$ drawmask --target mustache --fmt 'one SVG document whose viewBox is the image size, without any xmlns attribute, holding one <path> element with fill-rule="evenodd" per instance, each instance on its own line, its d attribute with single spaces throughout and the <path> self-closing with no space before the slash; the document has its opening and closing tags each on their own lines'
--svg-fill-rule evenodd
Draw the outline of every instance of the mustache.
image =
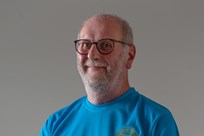
<svg viewBox="0 0 204 136">
<path fill-rule="evenodd" d="M 86 62 L 82 65 L 85 66 L 89 66 L 102 67 L 107 67 L 108 65 L 105 61 L 99 60 L 89 60 L 85 61 Z"/>
</svg>

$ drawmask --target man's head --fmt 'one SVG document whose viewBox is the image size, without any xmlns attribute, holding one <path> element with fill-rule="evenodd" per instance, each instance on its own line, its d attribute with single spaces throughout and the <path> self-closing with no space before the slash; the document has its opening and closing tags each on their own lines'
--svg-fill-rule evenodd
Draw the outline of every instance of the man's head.
<svg viewBox="0 0 204 136">
<path fill-rule="evenodd" d="M 78 35 L 78 40 L 75 42 L 77 51 L 77 60 L 78 70 L 81 76 L 87 91 L 88 90 L 91 90 L 95 92 L 106 93 L 105 91 L 116 89 L 121 89 L 128 85 L 128 69 L 130 69 L 135 56 L 135 47 L 133 44 L 133 36 L 132 31 L 130 27 L 126 21 L 117 16 L 106 14 L 101 14 L 92 17 L 85 21 Z"/>
<path fill-rule="evenodd" d="M 120 25 L 121 34 L 123 39 L 120 39 L 123 41 L 131 45 L 132 45 L 134 40 L 133 35 L 132 29 L 126 20 L 123 19 L 118 16 L 110 14 L 99 14 L 94 16 L 93 16 L 87 20 L 85 21 L 84 22 L 81 29 L 82 31 L 82 29 L 86 24 L 88 22 L 93 19 L 93 20 L 96 19 L 98 19 L 96 20 L 100 23 L 103 23 L 109 21 L 107 22 L 111 21 L 110 22 L 114 21 L 119 25 Z M 80 38 L 80 32 L 78 35 L 78 38 Z"/>
</svg>

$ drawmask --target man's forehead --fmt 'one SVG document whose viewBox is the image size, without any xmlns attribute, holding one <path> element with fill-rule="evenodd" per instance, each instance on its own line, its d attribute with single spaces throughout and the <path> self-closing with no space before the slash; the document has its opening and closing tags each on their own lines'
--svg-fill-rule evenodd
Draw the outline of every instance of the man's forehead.
<svg viewBox="0 0 204 136">
<path fill-rule="evenodd" d="M 101 20 L 98 18 L 95 17 L 91 18 L 85 22 L 81 29 L 79 37 L 83 37 L 83 39 L 85 35 L 97 35 L 97 34 L 105 36 L 105 35 L 109 36 L 116 35 L 120 35 L 122 33 L 120 24 L 115 20 L 108 20 L 110 19 Z M 113 36 L 112 38 L 114 38 Z"/>
</svg>

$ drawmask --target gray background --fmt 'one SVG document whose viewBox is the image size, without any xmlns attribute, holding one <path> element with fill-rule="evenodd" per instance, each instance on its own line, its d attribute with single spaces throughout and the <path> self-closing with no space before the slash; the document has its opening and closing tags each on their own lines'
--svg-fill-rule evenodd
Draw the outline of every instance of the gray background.
<svg viewBox="0 0 204 136">
<path fill-rule="evenodd" d="M 78 74 L 76 68 L 76 56 L 73 41 L 75 39 L 82 22 L 89 17 L 98 13 L 114 13 L 128 20 L 134 31 L 135 43 L 137 47 L 137 56 L 134 62 L 134 66 L 130 71 L 131 84 L 141 93 L 169 108 L 172 112 L 177 122 L 181 135 L 186 136 L 202 136 L 204 128 L 204 119 L 203 115 L 204 109 L 204 91 L 203 93 L 204 83 L 204 19 L 203 15 L 204 11 L 204 0 L 115 0 L 55 0 L 1 0 L 0 3 L 0 135 L 5 136 L 34 136 L 38 135 L 42 125 L 48 116 L 55 111 L 65 106 L 85 94 L 84 87 Z"/>
</svg>

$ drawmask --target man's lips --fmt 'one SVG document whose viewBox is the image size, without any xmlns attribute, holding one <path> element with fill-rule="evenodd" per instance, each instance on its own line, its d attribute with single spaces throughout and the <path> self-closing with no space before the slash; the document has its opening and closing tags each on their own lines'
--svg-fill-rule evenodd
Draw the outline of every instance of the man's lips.
<svg viewBox="0 0 204 136">
<path fill-rule="evenodd" d="M 89 69 L 96 70 L 105 69 L 107 67 L 101 66 L 85 66 Z"/>
</svg>

